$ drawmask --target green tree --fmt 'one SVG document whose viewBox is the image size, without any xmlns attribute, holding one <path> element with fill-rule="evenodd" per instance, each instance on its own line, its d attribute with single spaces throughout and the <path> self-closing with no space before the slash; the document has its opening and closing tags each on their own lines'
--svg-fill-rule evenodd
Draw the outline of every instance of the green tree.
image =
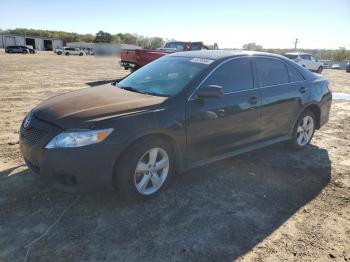
<svg viewBox="0 0 350 262">
<path fill-rule="evenodd" d="M 120 33 L 116 35 L 119 36 L 122 42 L 122 43 L 127 44 L 132 44 L 136 45 L 137 43 L 137 38 L 136 36 L 129 33 Z"/>
<path fill-rule="evenodd" d="M 339 47 L 339 49 L 333 52 L 331 58 L 332 56 L 332 60 L 337 61 L 343 61 L 349 58 L 350 56 L 350 52 L 345 49 L 347 48 L 343 47 Z"/>
<path fill-rule="evenodd" d="M 112 35 L 110 33 L 102 31 L 98 31 L 100 32 L 96 33 L 95 42 L 98 43 L 111 43 L 112 39 Z"/>
<path fill-rule="evenodd" d="M 243 48 L 244 50 L 255 51 L 260 51 L 264 48 L 260 45 L 257 45 L 257 44 L 253 42 L 254 43 L 248 43 L 244 45 L 243 44 Z"/>
<path fill-rule="evenodd" d="M 122 42 L 119 36 L 117 35 L 112 35 L 112 41 L 110 42 L 115 43 L 122 43 Z"/>
<path fill-rule="evenodd" d="M 84 34 L 86 35 L 82 35 L 78 36 L 79 42 L 86 42 L 91 43 L 95 41 L 95 36 L 91 34 Z"/>
<path fill-rule="evenodd" d="M 164 40 L 160 37 L 152 37 L 150 40 L 150 49 L 154 49 L 162 47 L 164 44 Z"/>
</svg>

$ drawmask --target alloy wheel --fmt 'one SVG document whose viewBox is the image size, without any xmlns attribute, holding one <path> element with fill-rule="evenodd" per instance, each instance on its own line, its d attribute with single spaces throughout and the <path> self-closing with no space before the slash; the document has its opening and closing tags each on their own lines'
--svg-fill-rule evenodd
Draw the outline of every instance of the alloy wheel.
<svg viewBox="0 0 350 262">
<path fill-rule="evenodd" d="M 143 195 L 149 195 L 154 193 L 158 191 L 164 183 L 168 175 L 170 166 L 169 157 L 167 153 L 164 149 L 157 147 L 149 150 L 140 158 L 137 164 L 134 175 L 134 183 L 139 193 Z"/>
<path fill-rule="evenodd" d="M 312 117 L 308 115 L 305 115 L 300 121 L 298 125 L 297 132 L 297 142 L 299 146 L 303 146 L 307 144 L 311 139 L 314 131 L 314 121 Z"/>
</svg>

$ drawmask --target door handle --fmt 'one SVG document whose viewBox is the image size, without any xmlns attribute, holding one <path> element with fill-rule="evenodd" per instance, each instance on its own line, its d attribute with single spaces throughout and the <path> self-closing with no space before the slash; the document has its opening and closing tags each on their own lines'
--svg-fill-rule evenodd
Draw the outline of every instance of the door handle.
<svg viewBox="0 0 350 262">
<path fill-rule="evenodd" d="M 307 88 L 303 86 L 299 88 L 299 92 L 301 93 L 305 93 L 307 90 Z"/>
<path fill-rule="evenodd" d="M 258 100 L 256 96 L 251 96 L 253 97 L 250 97 L 248 101 L 249 101 L 249 103 L 253 105 L 257 104 Z"/>
</svg>

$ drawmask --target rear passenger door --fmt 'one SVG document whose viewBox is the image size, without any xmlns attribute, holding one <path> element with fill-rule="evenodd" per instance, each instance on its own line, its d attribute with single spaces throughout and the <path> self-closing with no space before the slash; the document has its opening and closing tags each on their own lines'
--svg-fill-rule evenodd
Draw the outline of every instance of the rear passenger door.
<svg viewBox="0 0 350 262">
<path fill-rule="evenodd" d="M 302 102 L 307 95 L 307 91 L 303 77 L 294 69 L 280 59 L 268 57 L 255 57 L 254 62 L 257 70 L 259 86 L 262 99 L 261 114 L 261 130 L 262 128 L 261 139 L 267 139 L 274 138 L 289 134 L 299 113 L 302 106 Z"/>
</svg>

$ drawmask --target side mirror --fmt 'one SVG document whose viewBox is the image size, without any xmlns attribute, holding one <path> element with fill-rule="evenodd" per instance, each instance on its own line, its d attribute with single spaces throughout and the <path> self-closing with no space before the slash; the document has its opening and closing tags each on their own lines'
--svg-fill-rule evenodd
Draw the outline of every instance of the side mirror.
<svg viewBox="0 0 350 262">
<path fill-rule="evenodd" d="M 216 85 L 207 85 L 209 86 L 201 87 L 197 92 L 197 97 L 200 98 L 218 98 L 222 97 L 224 93 L 223 91 L 223 87 Z"/>
</svg>

